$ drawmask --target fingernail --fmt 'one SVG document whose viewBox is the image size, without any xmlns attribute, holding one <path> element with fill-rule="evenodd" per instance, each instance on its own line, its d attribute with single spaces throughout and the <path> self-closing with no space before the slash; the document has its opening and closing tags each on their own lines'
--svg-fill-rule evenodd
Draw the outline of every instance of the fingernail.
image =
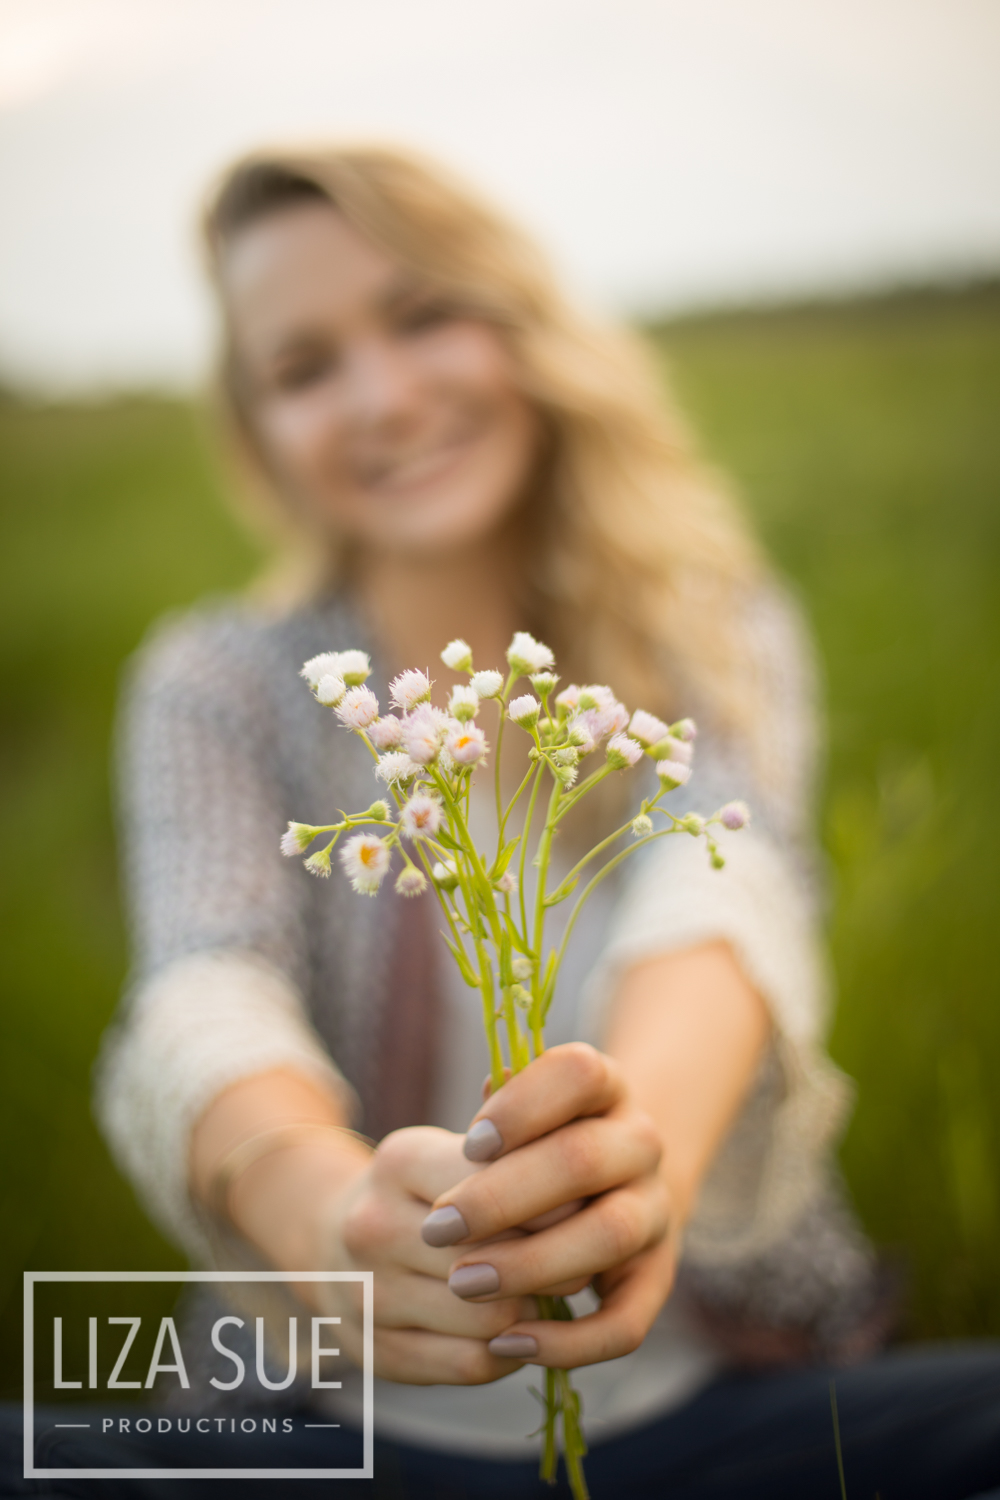
<svg viewBox="0 0 1000 1500">
<path fill-rule="evenodd" d="M 532 1336 L 521 1334 L 502 1334 L 489 1341 L 488 1348 L 493 1355 L 501 1358 L 528 1359 L 535 1357 L 539 1351 L 536 1339 Z"/>
<path fill-rule="evenodd" d="M 449 1278 L 448 1284 L 451 1291 L 460 1297 L 468 1298 L 486 1295 L 498 1291 L 500 1286 L 500 1276 L 493 1266 L 485 1263 L 480 1263 L 461 1267 L 454 1270 Z"/>
<path fill-rule="evenodd" d="M 454 1244 L 469 1236 L 469 1231 L 463 1216 L 458 1209 L 450 1204 L 433 1211 L 425 1217 L 421 1227 L 421 1235 L 425 1243 L 434 1247 L 444 1247 Z"/>
<path fill-rule="evenodd" d="M 470 1128 L 466 1136 L 463 1150 L 467 1159 L 476 1162 L 488 1161 L 497 1155 L 503 1148 L 503 1137 L 490 1119 L 482 1119 Z"/>
</svg>

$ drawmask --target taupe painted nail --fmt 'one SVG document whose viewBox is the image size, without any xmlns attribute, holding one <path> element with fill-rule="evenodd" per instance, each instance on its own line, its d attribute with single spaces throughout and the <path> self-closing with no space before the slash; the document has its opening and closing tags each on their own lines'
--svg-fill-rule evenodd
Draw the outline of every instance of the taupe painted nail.
<svg viewBox="0 0 1000 1500">
<path fill-rule="evenodd" d="M 500 1153 L 504 1145 L 502 1136 L 491 1120 L 483 1118 L 470 1128 L 466 1136 L 463 1150 L 467 1159 L 476 1162 L 488 1161 Z"/>
<path fill-rule="evenodd" d="M 451 1273 L 448 1284 L 453 1293 L 461 1297 L 468 1298 L 491 1294 L 499 1290 L 500 1284 L 499 1274 L 493 1266 L 485 1263 L 478 1263 L 457 1268 Z"/>
<path fill-rule="evenodd" d="M 518 1359 L 529 1359 L 537 1356 L 538 1346 L 535 1337 L 523 1334 L 503 1334 L 493 1338 L 488 1344 L 489 1351 L 496 1357 Z"/>
<path fill-rule="evenodd" d="M 426 1216 L 421 1227 L 421 1235 L 425 1243 L 434 1247 L 445 1247 L 456 1243 L 469 1236 L 469 1231 L 463 1216 L 457 1208 L 450 1205 L 432 1211 Z"/>
</svg>

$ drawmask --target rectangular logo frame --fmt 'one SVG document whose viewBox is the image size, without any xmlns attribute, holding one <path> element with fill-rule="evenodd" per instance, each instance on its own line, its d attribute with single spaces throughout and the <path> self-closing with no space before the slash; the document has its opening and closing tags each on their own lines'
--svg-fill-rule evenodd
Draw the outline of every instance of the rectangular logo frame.
<svg viewBox="0 0 1000 1500">
<path fill-rule="evenodd" d="M 369 1271 L 328 1272 L 236 1271 L 188 1271 L 165 1272 L 33 1271 L 24 1272 L 24 1475 L 25 1479 L 96 1478 L 163 1479 L 167 1478 L 228 1479 L 242 1478 L 295 1479 L 373 1479 L 373 1273 Z M 347 1281 L 363 1284 L 363 1463 L 361 1468 L 288 1469 L 284 1468 L 76 1468 L 67 1469 L 35 1467 L 34 1419 L 34 1290 L 36 1283 L 263 1283 L 342 1282 Z"/>
</svg>

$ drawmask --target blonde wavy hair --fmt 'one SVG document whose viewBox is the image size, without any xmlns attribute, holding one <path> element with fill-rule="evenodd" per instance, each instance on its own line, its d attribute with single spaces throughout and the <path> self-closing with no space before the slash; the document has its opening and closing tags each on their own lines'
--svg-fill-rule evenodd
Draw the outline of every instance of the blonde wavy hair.
<svg viewBox="0 0 1000 1500">
<path fill-rule="evenodd" d="M 548 439 L 525 512 L 523 619 L 553 647 L 564 674 L 582 681 L 610 681 L 625 700 L 670 717 L 686 709 L 692 693 L 721 729 L 748 727 L 755 714 L 753 673 L 741 650 L 740 616 L 765 567 L 725 482 L 698 458 L 690 435 L 641 341 L 623 330 L 598 325 L 566 302 L 543 256 L 522 232 L 438 166 L 396 149 L 369 146 L 266 153 L 247 158 L 228 171 L 209 203 L 204 222 L 209 264 L 224 315 L 220 386 L 225 406 L 258 480 L 268 480 L 227 312 L 223 264 L 226 245 L 254 220 L 304 200 L 326 200 L 369 239 L 418 273 L 454 306 L 495 326 L 511 351 L 522 389 L 539 413 Z M 330 582 L 335 561 L 299 593 Z"/>
</svg>

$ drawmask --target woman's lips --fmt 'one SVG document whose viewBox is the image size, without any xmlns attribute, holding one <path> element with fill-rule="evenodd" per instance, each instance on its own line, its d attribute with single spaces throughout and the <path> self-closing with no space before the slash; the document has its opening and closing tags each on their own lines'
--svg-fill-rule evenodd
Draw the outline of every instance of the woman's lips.
<svg viewBox="0 0 1000 1500">
<path fill-rule="evenodd" d="M 479 434 L 470 434 L 459 439 L 386 465 L 373 465 L 369 468 L 361 467 L 358 476 L 364 488 L 382 493 L 395 494 L 417 489 L 440 480 L 465 457 Z"/>
</svg>

